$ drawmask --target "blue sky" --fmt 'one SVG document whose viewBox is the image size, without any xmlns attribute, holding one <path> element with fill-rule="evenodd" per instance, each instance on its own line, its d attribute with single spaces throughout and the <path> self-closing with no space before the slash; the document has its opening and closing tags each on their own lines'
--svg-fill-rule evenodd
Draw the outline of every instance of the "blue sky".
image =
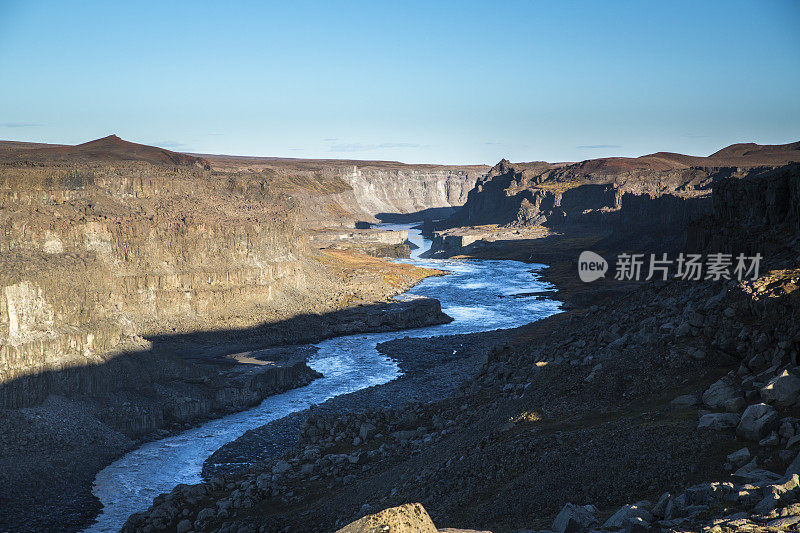
<svg viewBox="0 0 800 533">
<path fill-rule="evenodd" d="M 294 157 L 376 159 L 440 163 L 494 163 L 500 159 L 562 161 L 614 155 L 635 156 L 662 150 L 704 155 L 733 142 L 783 143 L 800 140 L 800 0 L 653 2 L 648 1 L 368 2 L 93 2 L 0 0 L 0 139 L 76 143 L 115 133 L 126 139 L 182 151 Z"/>
</svg>

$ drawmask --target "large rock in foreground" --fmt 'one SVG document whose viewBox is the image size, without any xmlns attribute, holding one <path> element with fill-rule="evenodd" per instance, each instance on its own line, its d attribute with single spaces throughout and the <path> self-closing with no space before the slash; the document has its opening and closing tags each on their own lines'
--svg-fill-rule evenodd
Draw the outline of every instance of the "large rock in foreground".
<svg viewBox="0 0 800 533">
<path fill-rule="evenodd" d="M 592 505 L 578 506 L 568 502 L 559 513 L 555 519 L 551 529 L 555 533 L 576 533 L 591 526 L 599 524 L 599 512 L 596 507 Z"/>
<path fill-rule="evenodd" d="M 754 440 L 758 440 L 765 436 L 778 419 L 778 415 L 774 408 L 764 403 L 759 403 L 748 407 L 743 414 L 736 431 L 737 435 L 745 439 Z"/>
<path fill-rule="evenodd" d="M 340 529 L 335 533 L 438 533 L 429 515 L 420 503 L 413 503 L 387 509 L 371 515 L 366 516 Z"/>
<path fill-rule="evenodd" d="M 779 406 L 791 406 L 800 396 L 800 378 L 786 370 L 769 381 L 760 391 L 761 396 L 765 402 L 772 403 Z"/>
</svg>

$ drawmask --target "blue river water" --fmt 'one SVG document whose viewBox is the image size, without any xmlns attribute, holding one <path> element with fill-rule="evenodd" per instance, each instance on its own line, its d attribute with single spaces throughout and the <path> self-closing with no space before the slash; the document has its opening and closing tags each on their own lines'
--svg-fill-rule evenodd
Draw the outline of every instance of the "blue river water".
<svg viewBox="0 0 800 533">
<path fill-rule="evenodd" d="M 419 256 L 430 248 L 430 242 L 407 225 L 382 224 L 379 228 L 390 230 L 409 229 L 409 239 L 418 246 L 411 258 L 400 261 L 447 271 L 450 275 L 427 278 L 406 293 L 438 298 L 444 312 L 454 318 L 452 323 L 417 329 L 383 333 L 350 335 L 315 343 L 320 349 L 308 364 L 324 376 L 306 386 L 267 398 L 257 407 L 208 422 L 170 437 L 147 443 L 125 455 L 98 473 L 92 490 L 104 505 L 96 523 L 85 532 L 117 532 L 131 514 L 148 509 L 156 495 L 170 491 L 176 484 L 200 483 L 203 463 L 215 451 L 250 430 L 336 396 L 392 381 L 401 375 L 397 363 L 377 351 L 376 344 L 400 337 L 422 337 L 479 332 L 520 326 L 552 315 L 560 310 L 560 302 L 523 294 L 551 289 L 536 273 L 545 266 L 504 260 L 447 260 L 423 259 Z"/>
</svg>

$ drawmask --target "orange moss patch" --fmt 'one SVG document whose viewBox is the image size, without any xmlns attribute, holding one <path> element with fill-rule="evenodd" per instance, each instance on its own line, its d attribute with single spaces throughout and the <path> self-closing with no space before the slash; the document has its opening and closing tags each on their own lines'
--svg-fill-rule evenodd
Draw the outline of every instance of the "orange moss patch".
<svg viewBox="0 0 800 533">
<path fill-rule="evenodd" d="M 345 250 L 323 249 L 321 262 L 330 267 L 336 268 L 356 274 L 370 274 L 380 276 L 383 282 L 393 287 L 405 289 L 429 276 L 440 276 L 448 273 L 440 270 L 414 266 L 409 264 L 393 262 L 382 258 L 378 258 Z"/>
</svg>

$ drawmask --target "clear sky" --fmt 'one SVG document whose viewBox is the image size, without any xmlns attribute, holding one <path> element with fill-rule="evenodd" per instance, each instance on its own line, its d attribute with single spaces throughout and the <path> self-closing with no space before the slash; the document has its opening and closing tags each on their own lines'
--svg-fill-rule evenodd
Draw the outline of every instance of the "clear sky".
<svg viewBox="0 0 800 533">
<path fill-rule="evenodd" d="M 444 163 L 496 163 L 499 159 L 564 161 L 614 155 L 635 156 L 662 150 L 705 155 L 733 142 L 783 143 L 800 140 L 800 0 L 718 1 L 456 1 L 350 2 L 58 1 L 0 0 L 0 138 L 73 144 L 115 133 L 126 139 L 181 151 L 293 157 L 373 159 Z"/>
</svg>

